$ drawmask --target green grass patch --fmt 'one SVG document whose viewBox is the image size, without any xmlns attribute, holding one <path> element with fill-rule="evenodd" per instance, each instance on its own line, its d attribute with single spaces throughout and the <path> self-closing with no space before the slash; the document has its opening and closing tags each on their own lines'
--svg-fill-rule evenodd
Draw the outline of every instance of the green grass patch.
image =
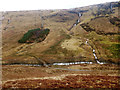
<svg viewBox="0 0 120 90">
<path fill-rule="evenodd" d="M 108 58 L 112 58 L 115 59 L 120 58 L 120 54 L 119 56 L 120 52 L 120 45 L 119 40 L 120 42 L 120 36 L 118 35 L 100 35 L 93 31 L 91 32 L 85 36 L 85 37 L 89 39 L 94 43 L 90 43 L 90 41 L 88 42 L 92 45 L 96 44 L 95 43 L 99 46 L 95 46 L 97 47 L 99 51 L 105 50 L 106 54 Z M 99 44 L 101 45 L 98 45 Z"/>
<path fill-rule="evenodd" d="M 109 51 L 114 55 L 112 57 L 116 58 L 120 58 L 120 44 L 113 44 L 107 48 L 107 49 L 111 50 Z"/>
</svg>

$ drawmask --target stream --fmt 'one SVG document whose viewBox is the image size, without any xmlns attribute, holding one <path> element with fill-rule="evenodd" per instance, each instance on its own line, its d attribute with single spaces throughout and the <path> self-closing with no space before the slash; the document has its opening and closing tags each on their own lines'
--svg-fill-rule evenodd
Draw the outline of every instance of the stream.
<svg viewBox="0 0 120 90">
<path fill-rule="evenodd" d="M 106 64 L 106 62 L 101 62 L 99 61 L 97 56 L 95 52 L 95 49 L 93 48 L 92 47 L 88 42 L 88 38 L 85 43 L 87 43 L 85 44 L 91 46 L 93 54 L 94 57 L 96 62 L 99 64 Z"/>
<path fill-rule="evenodd" d="M 60 70 L 58 69 L 62 70 L 75 71 L 91 71 L 93 70 L 83 69 L 85 70 L 75 69 L 63 68 L 59 67 L 61 68 L 57 67 L 50 67 L 53 66 L 65 66 L 74 65 L 87 64 L 94 64 L 94 62 L 71 62 L 69 63 L 59 63 L 47 64 L 47 68 L 55 69 Z M 8 65 L 16 65 L 27 66 L 40 67 L 44 65 L 36 64 L 5 64 Z M 98 64 L 107 64 L 104 62 L 99 62 L 98 60 Z"/>
<path fill-rule="evenodd" d="M 76 25 L 80 23 L 80 19 L 82 15 L 81 13 L 78 13 L 78 17 L 79 17 L 76 22 L 76 23 L 73 24 L 69 30 L 70 31 L 73 27 L 78 26 Z M 95 52 L 95 50 L 96 49 L 92 48 L 93 49 L 92 52 L 93 50 L 93 55 L 95 59 L 98 64 L 105 64 L 105 62 L 101 62 L 99 61 L 97 56 Z M 67 63 L 62 64 L 64 63 L 58 63 L 60 64 L 55 63 L 55 65 L 70 65 Z M 88 45 L 92 47 L 88 42 L 88 38 L 85 43 L 87 44 L 85 45 Z M 80 62 L 79 64 L 83 63 L 87 63 L 91 64 L 93 62 Z"/>
<path fill-rule="evenodd" d="M 64 63 L 60 62 L 62 63 L 56 63 L 48 64 L 48 66 L 53 66 L 51 65 L 56 66 L 54 65 L 62 66 L 73 65 L 86 64 L 94 64 L 94 62 L 85 62 L 81 61 L 83 62 L 74 62 Z M 2 64 L 5 65 L 17 65 L 30 66 L 43 66 L 40 64 Z M 99 62 L 99 64 L 107 64 L 104 62 Z"/>
<path fill-rule="evenodd" d="M 79 17 L 76 21 L 69 29 L 70 32 L 72 28 L 78 26 L 76 25 L 80 23 L 80 17 L 83 15 L 80 13 L 78 13 L 78 17 Z"/>
</svg>

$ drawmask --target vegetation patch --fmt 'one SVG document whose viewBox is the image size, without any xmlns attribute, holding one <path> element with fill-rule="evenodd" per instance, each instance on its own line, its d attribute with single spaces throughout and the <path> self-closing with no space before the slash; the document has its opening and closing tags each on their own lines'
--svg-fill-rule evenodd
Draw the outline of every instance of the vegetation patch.
<svg viewBox="0 0 120 90">
<path fill-rule="evenodd" d="M 98 52 L 97 55 L 101 54 L 100 55 L 101 58 L 101 56 L 107 60 L 110 59 L 112 63 L 115 62 L 117 63 L 119 61 L 116 59 L 120 58 L 119 54 L 120 54 L 119 50 L 120 52 L 120 43 L 118 43 L 120 40 L 120 36 L 118 35 L 100 35 L 93 31 L 91 32 L 85 36 L 85 37 L 89 39 L 89 44 L 95 48 Z"/>
<path fill-rule="evenodd" d="M 36 41 L 36 42 L 40 42 L 44 40 L 49 33 L 51 31 L 48 29 L 42 29 L 38 28 L 36 29 L 30 30 L 26 33 L 24 34 L 22 38 L 17 42 L 22 43 L 32 43 Z"/>
<path fill-rule="evenodd" d="M 107 49 L 109 49 L 113 55 L 112 57 L 116 58 L 120 58 L 120 51 L 119 53 L 120 49 L 120 44 L 114 44 L 110 45 Z"/>
</svg>

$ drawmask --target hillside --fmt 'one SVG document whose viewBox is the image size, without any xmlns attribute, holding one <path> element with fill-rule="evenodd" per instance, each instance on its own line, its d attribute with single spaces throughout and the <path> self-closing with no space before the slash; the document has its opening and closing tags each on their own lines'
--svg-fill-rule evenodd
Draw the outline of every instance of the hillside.
<svg viewBox="0 0 120 90">
<path fill-rule="evenodd" d="M 95 5 L 84 7 L 70 9 L 58 10 L 44 10 L 28 11 L 24 11 L 16 12 L 18 11 L 10 12 L 4 12 L 3 15 L 4 19 L 2 21 L 3 37 L 2 35 L 3 41 L 3 63 L 38 63 L 33 57 L 29 56 L 28 55 L 28 54 L 33 55 L 44 60 L 49 63 L 58 62 L 70 62 L 74 60 L 75 61 L 93 61 L 94 63 L 94 58 L 92 49 L 96 49 L 96 54 L 99 60 L 103 61 L 107 61 L 116 63 L 120 62 L 118 60 L 119 56 L 118 54 L 120 43 L 118 42 L 119 38 L 119 33 L 118 29 L 120 26 L 120 19 L 118 15 L 118 9 L 119 5 L 118 2 L 112 2 L 112 7 L 113 5 L 112 12 L 110 8 L 110 3 Z M 18 42 L 28 31 L 29 30 L 40 28 L 42 23 L 44 24 L 44 28 L 49 28 L 50 30 L 49 34 L 40 42 L 39 43 L 33 42 L 30 40 L 31 41 L 27 41 L 33 43 L 18 43 Z M 90 45 L 87 45 L 86 42 L 88 40 Z M 79 17 L 79 13 L 83 14 Z M 79 22 L 77 21 L 80 20 Z M 34 39 L 34 34 L 33 37 Z"/>
<path fill-rule="evenodd" d="M 0 20 L 2 23 L 2 47 L 0 47 L 2 50 L 2 65 L 2 79 L 0 85 L 4 89 L 22 89 L 26 88 L 33 89 L 61 89 L 68 89 L 91 88 L 100 88 L 108 89 L 106 88 L 113 89 L 120 88 L 119 82 L 120 76 L 119 72 L 120 70 L 119 64 L 120 60 L 119 61 L 120 55 L 120 30 L 119 32 L 120 24 L 120 17 L 118 14 L 120 6 L 120 2 L 110 2 L 112 3 L 107 3 L 83 7 L 79 7 L 70 9 L 52 10 L 42 10 L 22 11 L 18 11 L 2 12 L 2 16 Z"/>
</svg>

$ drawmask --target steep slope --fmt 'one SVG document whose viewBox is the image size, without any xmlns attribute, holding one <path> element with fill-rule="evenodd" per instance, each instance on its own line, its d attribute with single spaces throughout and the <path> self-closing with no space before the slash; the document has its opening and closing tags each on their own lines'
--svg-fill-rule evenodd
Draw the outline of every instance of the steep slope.
<svg viewBox="0 0 120 90">
<path fill-rule="evenodd" d="M 109 18 L 105 17 L 100 17 L 98 18 L 92 19 L 91 21 L 86 24 L 82 24 L 83 28 L 87 30 L 88 31 L 94 31 L 99 34 L 118 34 L 118 27 L 114 25 L 111 23 L 110 24 Z M 88 27 L 88 29 L 86 28 L 84 27 Z"/>
<path fill-rule="evenodd" d="M 119 20 L 118 13 L 117 15 L 119 5 L 118 2 L 112 2 L 113 8 L 111 13 L 110 7 L 110 3 L 95 5 L 84 7 L 76 8 L 65 10 L 41 10 L 31 11 L 11 12 L 7 12 L 3 13 L 3 18 L 4 16 L 2 28 L 3 30 L 3 37 L 2 35 L 3 41 L 3 63 L 39 63 L 33 59 L 35 58 L 33 58 L 27 55 L 28 54 L 34 55 L 47 61 L 48 62 L 66 62 L 74 60 L 81 61 L 94 61 L 94 57 L 92 54 L 92 49 L 94 48 L 99 59 L 104 61 L 105 60 L 107 61 L 118 62 L 118 55 L 114 55 L 118 52 L 119 43 L 118 42 L 119 35 L 118 34 Z M 18 40 L 20 40 L 24 34 L 28 32 L 28 30 L 39 28 L 41 27 L 41 24 L 44 24 L 44 28 L 49 28 L 50 30 L 49 34 L 48 35 L 45 39 L 45 40 L 39 43 L 33 42 L 35 43 L 25 44 L 27 43 L 22 44 L 18 43 Z M 91 45 L 91 47 L 86 44 L 87 39 Z M 76 24 L 76 21 L 80 18 L 80 22 Z M 81 15 L 83 16 L 79 17 L 79 13 L 83 14 Z M 68 30 L 73 26 L 71 30 Z M 118 19 L 113 19 L 116 17 Z"/>
</svg>

